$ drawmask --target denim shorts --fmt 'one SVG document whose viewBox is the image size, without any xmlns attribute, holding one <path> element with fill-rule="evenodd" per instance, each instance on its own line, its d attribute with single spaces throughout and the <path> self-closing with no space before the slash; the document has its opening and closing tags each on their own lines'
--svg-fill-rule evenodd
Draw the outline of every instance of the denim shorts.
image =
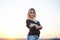
<svg viewBox="0 0 60 40">
<path fill-rule="evenodd" d="M 28 35 L 27 38 L 27 40 L 39 40 L 39 37 L 36 35 Z"/>
</svg>

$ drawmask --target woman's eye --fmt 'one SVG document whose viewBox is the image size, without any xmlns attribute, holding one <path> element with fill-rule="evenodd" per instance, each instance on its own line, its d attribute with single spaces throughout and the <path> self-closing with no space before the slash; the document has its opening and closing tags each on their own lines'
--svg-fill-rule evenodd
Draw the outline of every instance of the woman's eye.
<svg viewBox="0 0 60 40">
<path fill-rule="evenodd" d="M 35 12 L 31 12 L 29 13 L 33 13 Z"/>
</svg>

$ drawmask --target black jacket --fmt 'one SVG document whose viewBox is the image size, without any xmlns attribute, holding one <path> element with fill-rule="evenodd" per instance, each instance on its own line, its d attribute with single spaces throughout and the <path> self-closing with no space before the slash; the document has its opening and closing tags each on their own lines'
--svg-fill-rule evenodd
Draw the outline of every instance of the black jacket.
<svg viewBox="0 0 60 40">
<path fill-rule="evenodd" d="M 39 37 L 40 31 L 39 32 L 40 28 L 38 29 L 37 30 L 35 26 L 31 27 L 29 27 L 30 23 L 37 24 L 39 26 L 40 26 L 40 22 L 38 21 L 36 22 L 29 19 L 26 20 L 26 25 L 29 29 L 29 31 L 28 35 L 38 35 Z"/>
</svg>

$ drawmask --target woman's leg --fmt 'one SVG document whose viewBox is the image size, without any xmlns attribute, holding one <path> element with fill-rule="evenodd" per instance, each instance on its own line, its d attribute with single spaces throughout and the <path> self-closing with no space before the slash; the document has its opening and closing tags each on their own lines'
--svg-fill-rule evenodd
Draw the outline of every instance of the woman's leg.
<svg viewBox="0 0 60 40">
<path fill-rule="evenodd" d="M 35 37 L 33 35 L 29 35 L 28 37 L 27 35 L 27 40 L 35 40 Z"/>
<path fill-rule="evenodd" d="M 37 35 L 33 35 L 35 36 L 35 40 L 39 40 L 39 37 Z"/>
<path fill-rule="evenodd" d="M 39 40 L 39 37 L 36 35 L 29 35 L 28 37 L 27 35 L 27 40 Z"/>
</svg>

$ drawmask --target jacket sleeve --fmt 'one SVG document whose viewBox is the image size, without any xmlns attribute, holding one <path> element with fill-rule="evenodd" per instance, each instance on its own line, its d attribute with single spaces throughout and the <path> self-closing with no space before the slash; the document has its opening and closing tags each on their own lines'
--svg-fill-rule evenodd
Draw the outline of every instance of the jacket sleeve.
<svg viewBox="0 0 60 40">
<path fill-rule="evenodd" d="M 38 21 L 37 25 L 40 26 L 41 26 L 40 22 Z M 43 28 L 39 28 L 39 30 L 41 29 Z"/>
<path fill-rule="evenodd" d="M 31 27 L 30 28 L 30 23 L 32 23 L 28 20 L 26 20 L 26 24 L 27 28 L 32 29 L 36 29 L 36 27 L 35 26 Z"/>
<path fill-rule="evenodd" d="M 40 22 L 38 21 L 37 25 L 40 26 L 41 26 Z"/>
<path fill-rule="evenodd" d="M 26 20 L 26 24 L 27 28 L 31 28 L 29 26 L 30 24 L 28 20 Z"/>
</svg>

